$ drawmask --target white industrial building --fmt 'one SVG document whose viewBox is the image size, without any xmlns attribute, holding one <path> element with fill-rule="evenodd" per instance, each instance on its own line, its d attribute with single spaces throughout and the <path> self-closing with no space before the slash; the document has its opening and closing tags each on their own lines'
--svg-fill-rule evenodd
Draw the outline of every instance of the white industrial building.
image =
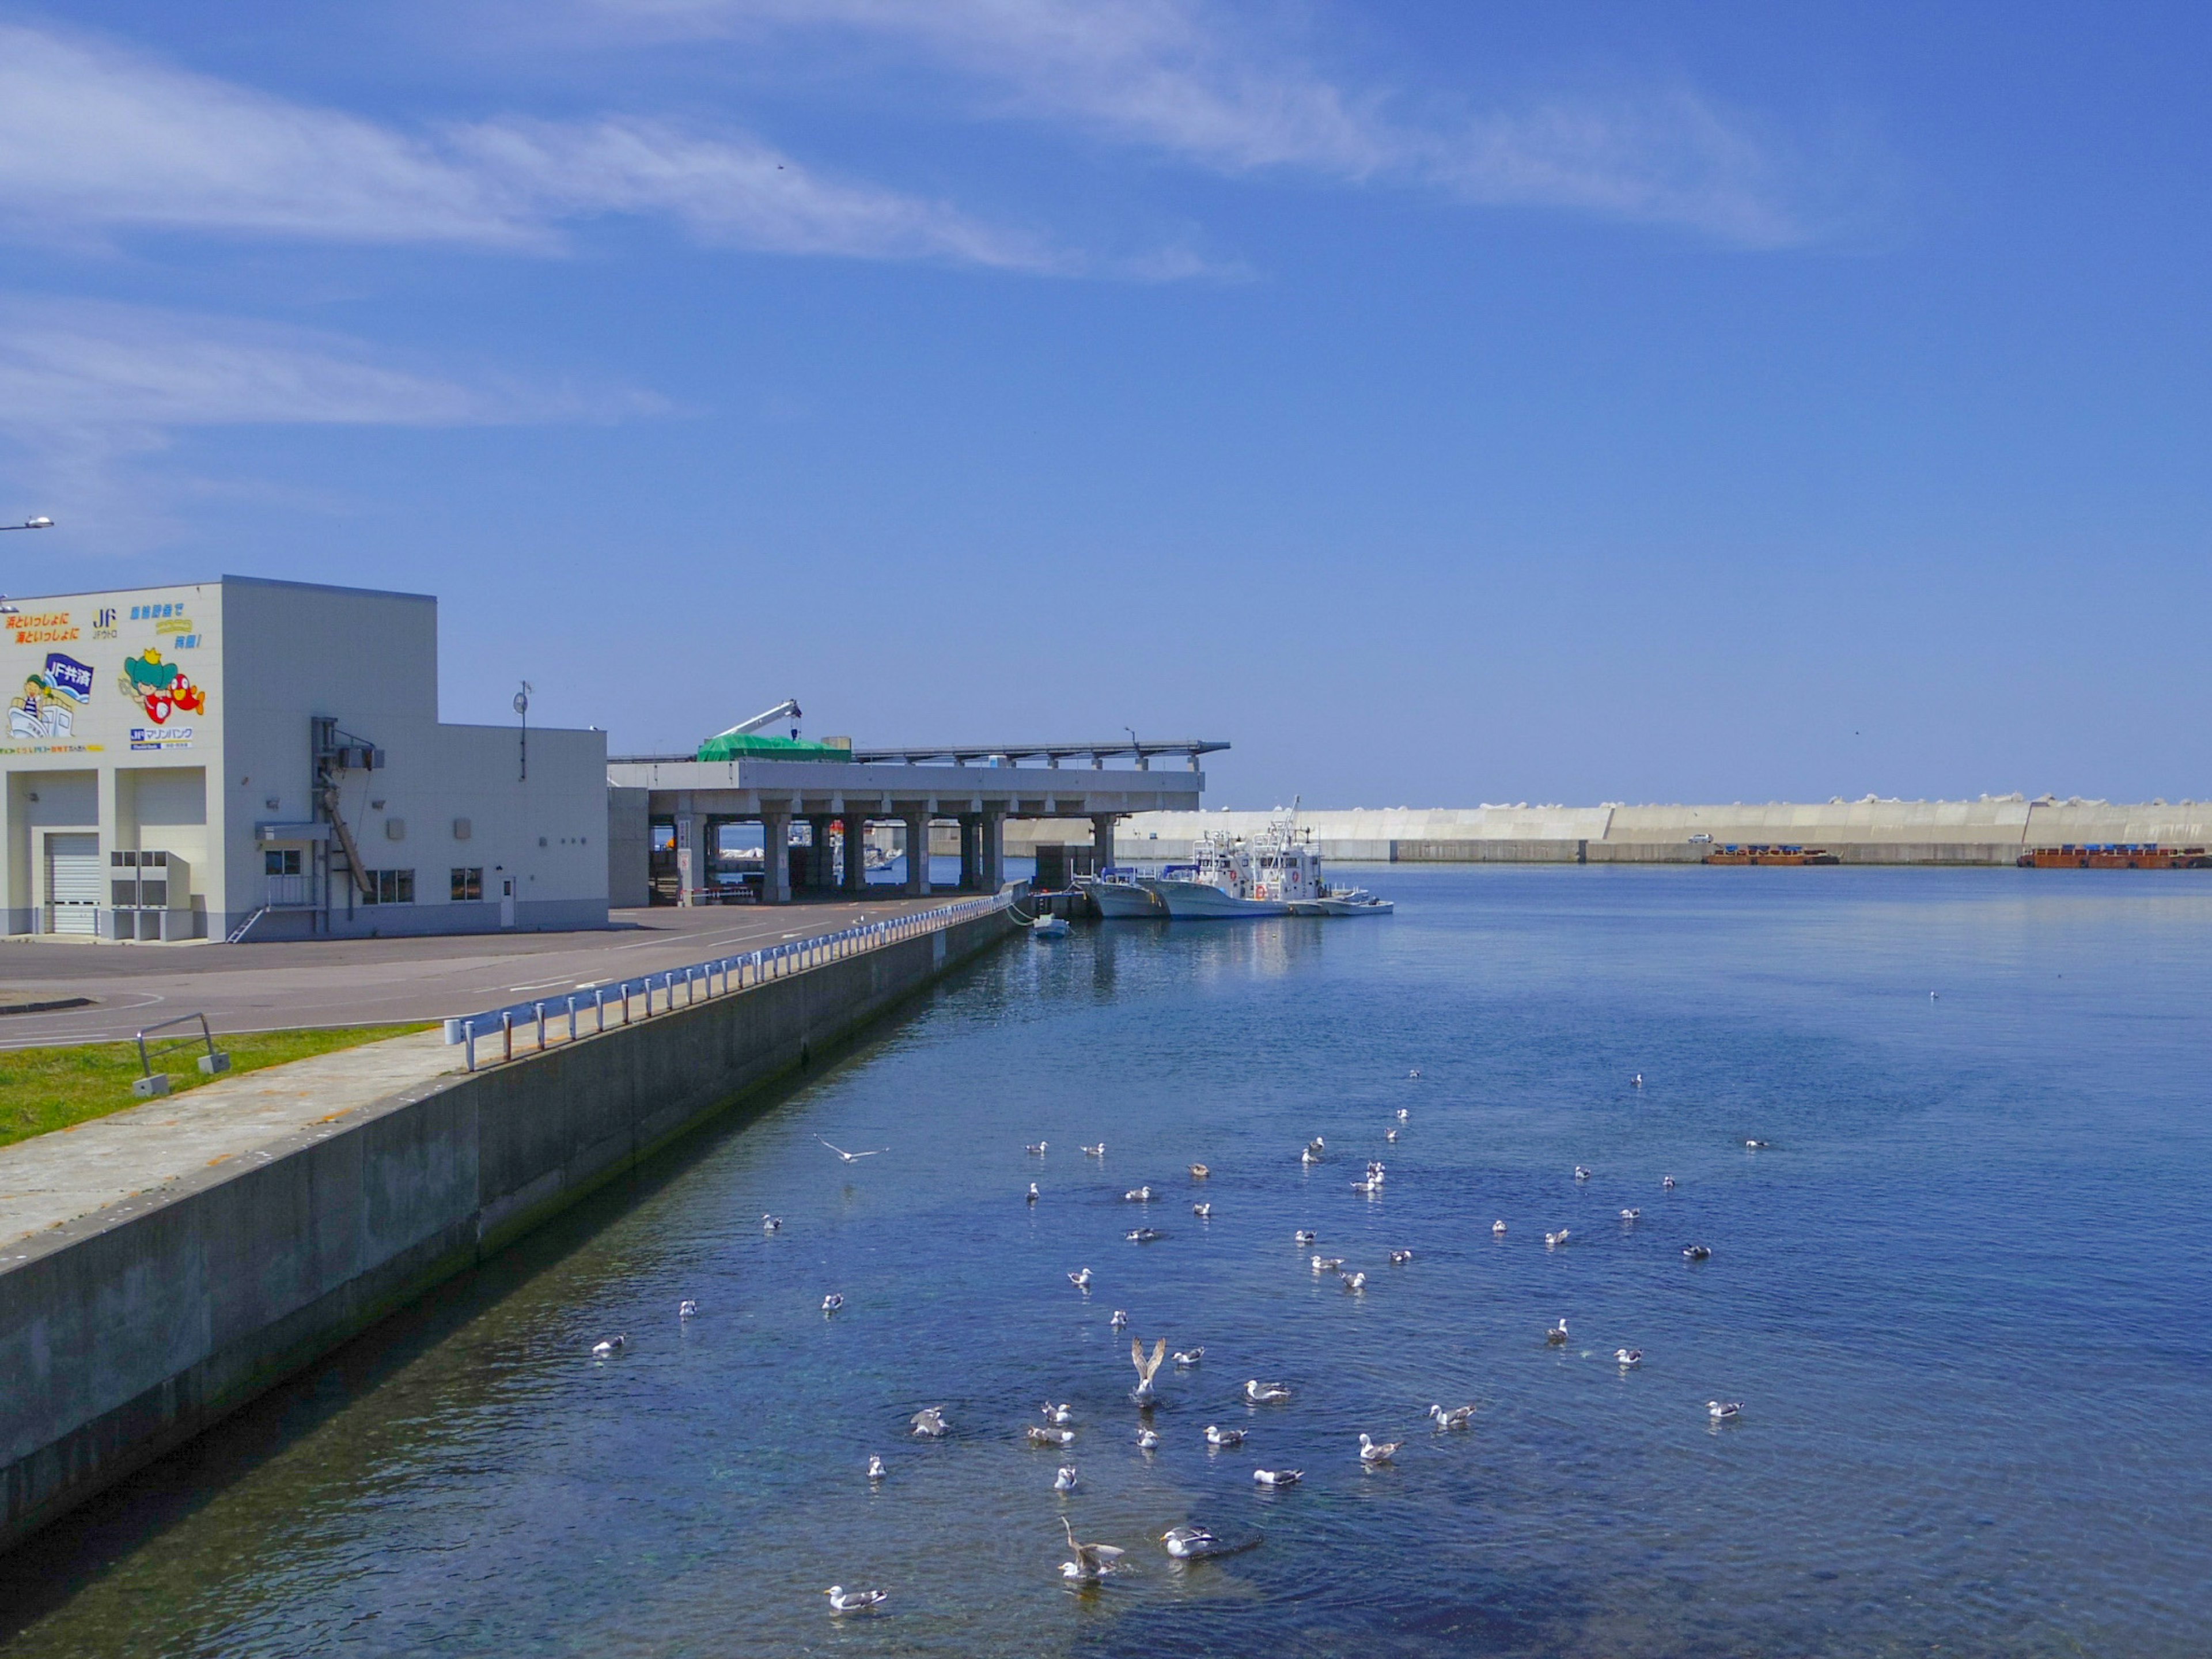
<svg viewBox="0 0 2212 1659">
<path fill-rule="evenodd" d="M 8 933 L 149 940 L 453 933 L 605 926 L 607 914 L 607 775 L 602 732 L 442 724 L 439 720 L 436 600 L 422 596 L 226 576 L 214 582 L 18 600 L 0 617 L 0 685 L 8 699 L 0 817 Z"/>
</svg>

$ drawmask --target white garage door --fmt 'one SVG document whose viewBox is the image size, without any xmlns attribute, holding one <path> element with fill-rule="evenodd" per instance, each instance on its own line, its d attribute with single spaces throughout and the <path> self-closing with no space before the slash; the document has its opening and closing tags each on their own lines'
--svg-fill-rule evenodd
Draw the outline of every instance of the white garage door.
<svg viewBox="0 0 2212 1659">
<path fill-rule="evenodd" d="M 96 834 L 50 835 L 46 837 L 46 893 L 52 916 L 51 930 L 58 933 L 91 933 L 96 931 L 101 872 Z"/>
</svg>

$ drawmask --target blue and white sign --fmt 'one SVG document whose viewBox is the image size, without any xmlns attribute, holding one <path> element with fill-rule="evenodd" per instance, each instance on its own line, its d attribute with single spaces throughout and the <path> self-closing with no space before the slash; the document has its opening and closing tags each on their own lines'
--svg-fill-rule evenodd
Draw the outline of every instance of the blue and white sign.
<svg viewBox="0 0 2212 1659">
<path fill-rule="evenodd" d="M 80 702 L 88 702 L 93 691 L 94 669 L 61 653 L 49 653 L 45 660 L 45 676 L 55 690 L 66 693 Z"/>
</svg>

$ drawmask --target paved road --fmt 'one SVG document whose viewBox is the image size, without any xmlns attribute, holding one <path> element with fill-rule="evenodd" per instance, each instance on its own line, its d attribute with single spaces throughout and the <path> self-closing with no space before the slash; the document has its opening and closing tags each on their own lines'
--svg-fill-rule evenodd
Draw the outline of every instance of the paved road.
<svg viewBox="0 0 2212 1659">
<path fill-rule="evenodd" d="M 173 946 L 29 940 L 0 942 L 0 1004 L 82 995 L 95 999 L 94 1006 L 43 1013 L 0 1016 L 0 1048 L 128 1038 L 144 1025 L 183 1013 L 204 1012 L 217 1033 L 435 1019 L 692 963 L 955 901 L 944 894 L 928 901 L 873 896 L 864 902 L 614 911 L 609 931 Z"/>
</svg>

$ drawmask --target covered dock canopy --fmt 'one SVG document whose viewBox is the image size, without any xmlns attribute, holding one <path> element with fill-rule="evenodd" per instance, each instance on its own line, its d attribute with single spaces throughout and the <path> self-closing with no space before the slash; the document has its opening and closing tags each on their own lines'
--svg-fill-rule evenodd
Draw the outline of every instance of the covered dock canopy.
<svg viewBox="0 0 2212 1659">
<path fill-rule="evenodd" d="M 793 878 L 783 850 L 794 818 L 810 821 L 812 848 L 804 878 L 810 886 L 860 891 L 866 881 L 860 845 L 867 824 L 889 821 L 903 825 L 907 848 L 921 851 L 907 860 L 907 891 L 927 892 L 929 825 L 947 819 L 961 825 L 963 885 L 994 890 L 1002 879 L 1005 821 L 1008 818 L 1089 818 L 1098 864 L 1111 863 L 1115 820 L 1134 812 L 1199 810 L 1205 782 L 1195 757 L 1229 747 L 1224 742 L 1182 742 L 1158 746 L 1063 744 L 856 752 L 852 762 L 742 758 L 716 761 L 668 757 L 616 757 L 607 763 L 611 805 L 630 818 L 673 823 L 678 902 L 689 904 L 710 896 L 710 828 L 732 821 L 758 821 L 765 837 L 761 897 L 770 903 L 790 901 Z M 1013 756 L 1091 756 L 1096 747 L 1103 763 L 1078 769 L 1013 764 Z M 1150 759 L 1157 753 L 1188 754 L 1190 769 L 1149 769 Z M 842 827 L 842 873 L 830 865 L 832 826 Z M 1103 767 L 1109 751 L 1139 758 L 1138 769 Z M 993 763 L 962 764 L 970 756 Z"/>
</svg>

